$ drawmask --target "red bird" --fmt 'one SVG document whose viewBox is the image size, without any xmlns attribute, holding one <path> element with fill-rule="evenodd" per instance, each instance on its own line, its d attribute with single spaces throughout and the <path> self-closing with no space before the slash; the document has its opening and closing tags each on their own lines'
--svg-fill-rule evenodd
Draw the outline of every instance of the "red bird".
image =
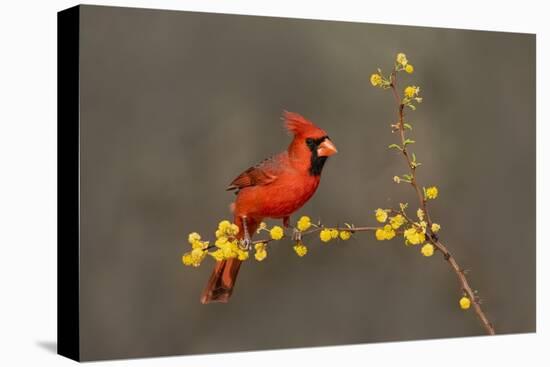
<svg viewBox="0 0 550 367">
<path fill-rule="evenodd" d="M 312 197 L 319 185 L 321 172 L 328 157 L 336 153 L 336 148 L 329 138 L 327 133 L 299 114 L 285 111 L 284 116 L 286 130 L 295 135 L 287 150 L 263 161 L 255 166 L 248 169 L 232 181 L 227 190 L 237 190 L 234 206 L 234 222 L 239 228 L 239 237 L 244 240 L 245 246 L 249 247 L 251 236 L 264 218 L 282 219 L 284 226 L 288 228 L 290 215 L 299 209 Z M 237 258 L 220 261 L 216 264 L 213 272 L 201 297 L 201 303 L 221 302 L 226 303 L 231 295 L 241 263 Z"/>
</svg>

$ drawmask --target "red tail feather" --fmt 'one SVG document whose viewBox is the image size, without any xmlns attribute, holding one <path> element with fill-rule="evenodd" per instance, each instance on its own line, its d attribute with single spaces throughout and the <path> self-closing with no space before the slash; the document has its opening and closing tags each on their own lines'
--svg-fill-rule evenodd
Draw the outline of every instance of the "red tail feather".
<svg viewBox="0 0 550 367">
<path fill-rule="evenodd" d="M 218 261 L 201 296 L 201 303 L 204 304 L 216 302 L 227 303 L 233 291 L 238 273 L 242 262 L 235 258 Z M 247 221 L 247 228 L 251 237 L 255 232 L 261 220 L 256 220 L 248 218 Z M 241 239 L 244 235 L 244 230 L 242 224 L 242 220 L 239 218 L 235 218 L 235 222 L 239 228 L 239 233 L 238 238 Z"/>
</svg>

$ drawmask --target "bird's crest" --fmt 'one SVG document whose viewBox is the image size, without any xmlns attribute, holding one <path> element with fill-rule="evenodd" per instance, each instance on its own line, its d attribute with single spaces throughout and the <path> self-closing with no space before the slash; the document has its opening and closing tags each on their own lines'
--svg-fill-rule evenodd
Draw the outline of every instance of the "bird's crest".
<svg viewBox="0 0 550 367">
<path fill-rule="evenodd" d="M 284 111 L 283 118 L 285 122 L 285 126 L 288 131 L 293 134 L 303 136 L 305 135 L 318 136 L 316 135 L 323 136 L 327 134 L 324 131 L 308 120 L 299 114 L 294 112 Z"/>
</svg>

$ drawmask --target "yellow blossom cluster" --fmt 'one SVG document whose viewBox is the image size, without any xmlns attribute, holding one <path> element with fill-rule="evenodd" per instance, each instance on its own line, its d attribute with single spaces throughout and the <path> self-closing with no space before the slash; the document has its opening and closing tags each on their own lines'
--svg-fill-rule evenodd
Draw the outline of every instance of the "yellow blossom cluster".
<svg viewBox="0 0 550 367">
<path fill-rule="evenodd" d="M 391 217 L 389 222 L 393 229 L 397 229 L 401 227 L 404 223 L 405 225 L 406 220 L 404 216 L 400 214 L 395 215 L 397 216 Z"/>
<path fill-rule="evenodd" d="M 396 235 L 398 230 L 403 226 L 408 226 L 402 231 L 406 246 L 407 245 L 418 245 L 426 243 L 426 233 L 428 225 L 425 220 L 425 214 L 422 209 L 418 209 L 417 214 L 420 221 L 418 222 L 408 222 L 407 218 L 402 214 L 399 213 L 394 216 L 389 216 L 390 210 L 379 208 L 375 211 L 375 217 L 378 222 L 387 223 L 382 227 L 380 227 L 375 230 L 375 236 L 378 241 L 393 239 Z M 435 249 L 432 244 L 427 244 L 421 248 L 422 254 L 427 257 L 432 256 Z M 440 225 L 433 223 L 431 228 L 434 233 L 440 229 Z M 403 205 L 402 209 L 407 205 Z"/>
<path fill-rule="evenodd" d="M 431 186 L 433 187 L 426 188 L 425 191 L 425 195 L 426 199 L 436 199 L 438 196 L 438 188 L 435 186 Z"/>
<path fill-rule="evenodd" d="M 414 86 L 407 86 L 404 90 L 404 96 L 410 99 L 415 97 L 419 94 L 420 90 L 420 87 Z"/>
<path fill-rule="evenodd" d="M 396 233 L 395 231 L 390 224 L 386 224 L 383 228 L 378 228 L 375 232 L 375 236 L 377 240 L 389 240 L 395 237 Z"/>
<path fill-rule="evenodd" d="M 402 53 L 398 53 L 396 57 L 396 71 L 403 70 L 410 74 L 414 72 L 414 68 L 412 64 L 409 63 L 406 54 Z"/>
<path fill-rule="evenodd" d="M 386 221 L 388 217 L 388 213 L 386 210 L 379 208 L 377 210 L 376 208 L 375 214 L 376 220 L 381 223 L 387 222 Z"/>
<path fill-rule="evenodd" d="M 227 220 L 224 220 L 219 223 L 218 228 L 215 233 L 216 237 L 216 238 L 227 237 L 232 237 L 236 236 L 239 232 L 239 227 L 235 224 L 232 223 Z"/>
<path fill-rule="evenodd" d="M 233 258 L 237 258 L 242 261 L 248 259 L 248 251 L 247 251 L 239 246 L 240 240 L 235 237 L 239 232 L 238 226 L 226 220 L 224 220 L 219 223 L 218 228 L 215 233 L 216 237 L 215 246 L 216 250 L 209 252 L 209 255 L 213 257 L 217 261 L 219 261 Z"/>
<path fill-rule="evenodd" d="M 405 243 L 407 245 L 418 245 L 424 243 L 426 239 L 425 233 L 426 233 L 426 225 L 425 221 L 420 223 L 415 223 L 410 227 L 404 231 Z"/>
<path fill-rule="evenodd" d="M 239 234 L 239 226 L 226 220 L 222 220 L 219 224 L 215 232 L 216 239 L 213 246 L 206 241 L 202 241 L 200 234 L 194 232 L 189 234 L 188 241 L 192 248 L 190 252 L 185 253 L 182 257 L 182 261 L 184 265 L 197 267 L 208 255 L 217 261 L 236 258 L 242 261 L 248 260 L 250 251 L 254 251 L 254 258 L 258 261 L 263 261 L 267 256 L 267 242 L 281 240 L 286 236 L 283 228 L 279 226 L 274 226 L 269 229 L 265 222 L 261 222 L 258 228 L 257 233 L 264 231 L 269 233 L 269 240 L 253 242 L 254 246 L 246 246 Z M 335 239 L 348 240 L 352 237 L 353 226 L 348 225 L 349 230 L 344 230 L 340 231 L 336 228 L 324 228 L 320 230 L 320 237 L 323 242 L 328 242 Z M 312 226 L 319 227 L 312 223 L 310 217 L 306 216 L 302 216 L 297 222 L 296 228 L 298 233 L 308 231 Z M 297 255 L 301 257 L 307 255 L 308 249 L 301 240 L 301 235 L 299 235 L 293 248 Z"/>
<path fill-rule="evenodd" d="M 320 231 L 319 235 L 321 240 L 322 241 L 326 243 L 330 241 L 330 240 L 337 239 L 339 236 L 339 232 L 337 229 L 333 228 L 325 228 Z"/>
<path fill-rule="evenodd" d="M 382 84 L 383 80 L 382 76 L 379 74 L 376 73 L 371 75 L 370 81 L 373 86 L 378 86 Z"/>
<path fill-rule="evenodd" d="M 306 255 L 308 251 L 308 248 L 300 241 L 293 246 L 293 248 L 294 250 L 299 257 L 302 257 Z"/>
<path fill-rule="evenodd" d="M 403 215 L 399 214 L 392 217 L 388 215 L 389 210 L 378 208 L 375 212 L 375 216 L 377 221 L 385 224 L 387 220 L 389 222 L 383 227 L 376 229 L 375 234 L 376 239 L 381 241 L 384 240 L 390 240 L 396 236 L 396 230 L 406 223 L 406 219 Z"/>
<path fill-rule="evenodd" d="M 421 252 L 423 256 L 428 257 L 432 256 L 434 253 L 435 249 L 433 245 L 428 243 L 428 244 L 423 245 L 421 249 Z"/>
<path fill-rule="evenodd" d="M 394 69 L 390 77 L 385 77 L 380 69 L 375 73 L 371 74 L 370 80 L 371 84 L 375 87 L 379 87 L 385 89 L 392 87 L 392 78 L 396 72 L 404 71 L 410 74 L 414 72 L 414 68 L 412 64 L 410 64 L 407 58 L 406 54 L 401 52 L 396 55 L 396 61 Z"/>
<path fill-rule="evenodd" d="M 198 267 L 206 256 L 207 252 L 207 247 L 209 246 L 209 242 L 201 241 L 201 237 L 198 233 L 194 232 L 189 234 L 188 241 L 192 248 L 190 252 L 185 253 L 182 257 L 182 261 L 184 265 Z"/>
<path fill-rule="evenodd" d="M 278 226 L 273 226 L 270 231 L 270 235 L 273 240 L 279 240 L 283 238 L 284 236 L 284 231 L 282 227 Z"/>
<path fill-rule="evenodd" d="M 267 256 L 267 252 L 266 247 L 268 246 L 264 243 L 258 243 L 254 245 L 255 253 L 255 259 L 258 261 L 263 261 Z"/>
<path fill-rule="evenodd" d="M 311 226 L 312 225 L 310 217 L 306 216 L 303 216 L 298 220 L 297 225 L 297 229 L 302 232 L 308 230 Z"/>
<path fill-rule="evenodd" d="M 350 239 L 352 234 L 351 231 L 343 230 L 344 231 L 340 231 L 339 235 L 340 239 L 346 241 Z"/>
</svg>

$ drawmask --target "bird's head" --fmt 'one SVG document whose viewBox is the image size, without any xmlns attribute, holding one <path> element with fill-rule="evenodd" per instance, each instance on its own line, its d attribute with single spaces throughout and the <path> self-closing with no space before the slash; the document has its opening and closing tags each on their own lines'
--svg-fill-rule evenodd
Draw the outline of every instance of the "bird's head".
<svg viewBox="0 0 550 367">
<path fill-rule="evenodd" d="M 320 175 L 327 158 L 338 151 L 326 132 L 302 116 L 296 113 L 285 111 L 284 116 L 285 125 L 287 130 L 295 136 L 288 150 L 289 154 L 296 164 L 303 167 L 307 166 L 310 174 L 314 176 Z"/>
</svg>

